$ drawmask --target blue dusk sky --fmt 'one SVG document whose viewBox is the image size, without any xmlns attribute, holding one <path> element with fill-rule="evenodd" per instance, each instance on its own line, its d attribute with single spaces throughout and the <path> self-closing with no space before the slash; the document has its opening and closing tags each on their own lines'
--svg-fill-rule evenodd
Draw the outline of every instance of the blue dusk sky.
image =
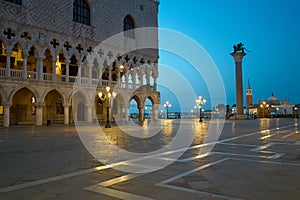
<svg viewBox="0 0 300 200">
<path fill-rule="evenodd" d="M 226 94 L 227 104 L 231 105 L 235 103 L 235 66 L 233 58 L 230 54 L 233 50 L 233 45 L 243 41 L 245 47 L 251 51 L 243 58 L 243 74 L 244 104 L 247 84 L 249 78 L 253 92 L 253 102 L 256 103 L 259 97 L 262 100 L 270 98 L 272 91 L 278 99 L 289 99 L 292 104 L 300 103 L 300 86 L 299 82 L 300 72 L 300 1 L 294 0 L 206 0 L 190 0 L 186 1 L 172 0 L 161 0 L 159 7 L 159 27 L 171 29 L 180 32 L 193 39 L 203 47 L 214 61 L 220 73 L 224 83 Z M 168 52 L 160 51 L 160 55 L 159 64 L 168 66 L 177 71 L 188 80 L 197 95 L 204 95 L 209 101 L 210 97 L 206 84 L 202 77 L 196 73 L 190 63 L 180 57 L 172 55 Z M 185 98 L 162 86 L 158 86 L 161 93 L 161 104 L 168 100 L 174 105 L 171 111 L 179 111 L 178 100 Z M 173 76 L 168 76 L 165 70 L 160 72 L 159 79 L 164 78 L 171 82 L 176 82 Z M 192 108 L 195 103 L 195 99 L 188 100 L 184 99 L 184 104 Z M 178 86 L 180 89 L 180 82 Z"/>
</svg>

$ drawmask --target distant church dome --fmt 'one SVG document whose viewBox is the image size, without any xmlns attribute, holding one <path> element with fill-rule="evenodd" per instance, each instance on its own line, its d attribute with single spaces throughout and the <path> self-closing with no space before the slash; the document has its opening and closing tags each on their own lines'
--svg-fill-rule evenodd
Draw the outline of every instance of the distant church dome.
<svg viewBox="0 0 300 200">
<path fill-rule="evenodd" d="M 274 94 L 273 92 L 269 98 L 269 101 L 276 101 L 277 99 L 275 95 Z"/>
</svg>

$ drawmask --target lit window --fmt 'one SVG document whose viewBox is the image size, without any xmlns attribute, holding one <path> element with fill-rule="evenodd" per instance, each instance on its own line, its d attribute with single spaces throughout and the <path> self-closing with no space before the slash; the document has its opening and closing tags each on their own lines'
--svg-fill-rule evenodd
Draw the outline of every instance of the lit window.
<svg viewBox="0 0 300 200">
<path fill-rule="evenodd" d="M 88 25 L 90 25 L 90 10 L 88 5 L 85 0 L 74 0 L 73 5 L 73 21 Z"/>
<path fill-rule="evenodd" d="M 22 5 L 22 0 L 3 0 L 9 2 L 16 4 L 21 5 Z"/>
<path fill-rule="evenodd" d="M 125 36 L 132 38 L 135 38 L 134 30 L 135 28 L 134 22 L 131 16 L 127 15 L 124 19 L 123 29 Z M 131 30 L 133 31 L 130 31 Z"/>
</svg>

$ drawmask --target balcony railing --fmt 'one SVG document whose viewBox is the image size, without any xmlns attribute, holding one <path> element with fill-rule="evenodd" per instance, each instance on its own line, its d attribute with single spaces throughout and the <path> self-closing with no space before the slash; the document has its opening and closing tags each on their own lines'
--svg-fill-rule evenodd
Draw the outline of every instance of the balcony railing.
<svg viewBox="0 0 300 200">
<path fill-rule="evenodd" d="M 48 73 L 43 73 L 43 80 L 46 81 L 52 81 L 52 74 Z"/>
<path fill-rule="evenodd" d="M 0 68 L 0 77 L 5 77 L 6 73 L 6 68 Z"/>
<path fill-rule="evenodd" d="M 23 70 L 11 69 L 10 71 L 11 73 L 10 74 L 12 78 L 22 79 L 23 77 Z"/>
<path fill-rule="evenodd" d="M 89 83 L 89 78 L 81 77 L 81 84 L 84 85 L 88 85 Z"/>
<path fill-rule="evenodd" d="M 90 80 L 89 78 L 85 77 L 69 76 L 57 74 L 55 75 L 55 79 L 53 82 L 53 74 L 49 73 L 42 73 L 42 80 L 39 81 L 43 81 L 46 82 L 67 83 L 86 85 L 99 86 L 107 87 L 105 86 L 110 86 L 115 88 L 131 90 L 136 90 L 134 89 L 149 91 L 155 91 L 155 87 L 153 86 L 148 85 L 140 86 L 139 84 L 129 83 L 124 82 L 126 81 L 120 82 L 116 81 L 102 80 L 100 83 L 100 80 L 94 78 Z M 27 80 L 37 80 L 37 72 L 31 71 L 27 71 L 15 69 L 10 69 L 10 76 L 9 78 L 14 79 L 24 79 L 26 76 Z M 9 77 L 6 77 L 6 68 L 0 68 L 0 77 L 2 77 L 7 78 Z M 23 75 L 25 71 L 27 73 L 25 77 Z"/>
</svg>

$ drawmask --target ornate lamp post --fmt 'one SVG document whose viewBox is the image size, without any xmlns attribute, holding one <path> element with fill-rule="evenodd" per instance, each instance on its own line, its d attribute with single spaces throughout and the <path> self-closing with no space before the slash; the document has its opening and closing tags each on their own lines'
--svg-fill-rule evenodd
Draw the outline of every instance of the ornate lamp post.
<svg viewBox="0 0 300 200">
<path fill-rule="evenodd" d="M 168 108 L 172 107 L 171 106 L 171 105 L 167 100 L 165 104 L 164 105 L 164 106 L 167 110 L 167 120 L 169 118 L 168 115 Z"/>
<path fill-rule="evenodd" d="M 200 114 L 199 118 L 199 122 L 203 122 L 202 111 L 202 105 L 203 105 L 206 103 L 206 99 L 201 96 L 199 96 L 196 100 L 196 102 L 199 108 L 200 113 L 199 116 Z"/>
<path fill-rule="evenodd" d="M 99 91 L 98 95 L 101 100 L 102 101 L 106 100 L 107 114 L 107 116 L 105 128 L 111 128 L 110 121 L 110 109 L 109 109 L 110 107 L 111 99 L 115 97 L 116 95 L 116 93 L 112 91 L 110 87 L 108 86 L 107 85 L 106 90 L 104 93 L 100 92 Z"/>
<path fill-rule="evenodd" d="M 264 101 L 260 106 L 263 110 L 263 119 L 265 116 L 265 109 L 268 108 L 269 108 L 269 104 L 268 104 Z"/>
</svg>

